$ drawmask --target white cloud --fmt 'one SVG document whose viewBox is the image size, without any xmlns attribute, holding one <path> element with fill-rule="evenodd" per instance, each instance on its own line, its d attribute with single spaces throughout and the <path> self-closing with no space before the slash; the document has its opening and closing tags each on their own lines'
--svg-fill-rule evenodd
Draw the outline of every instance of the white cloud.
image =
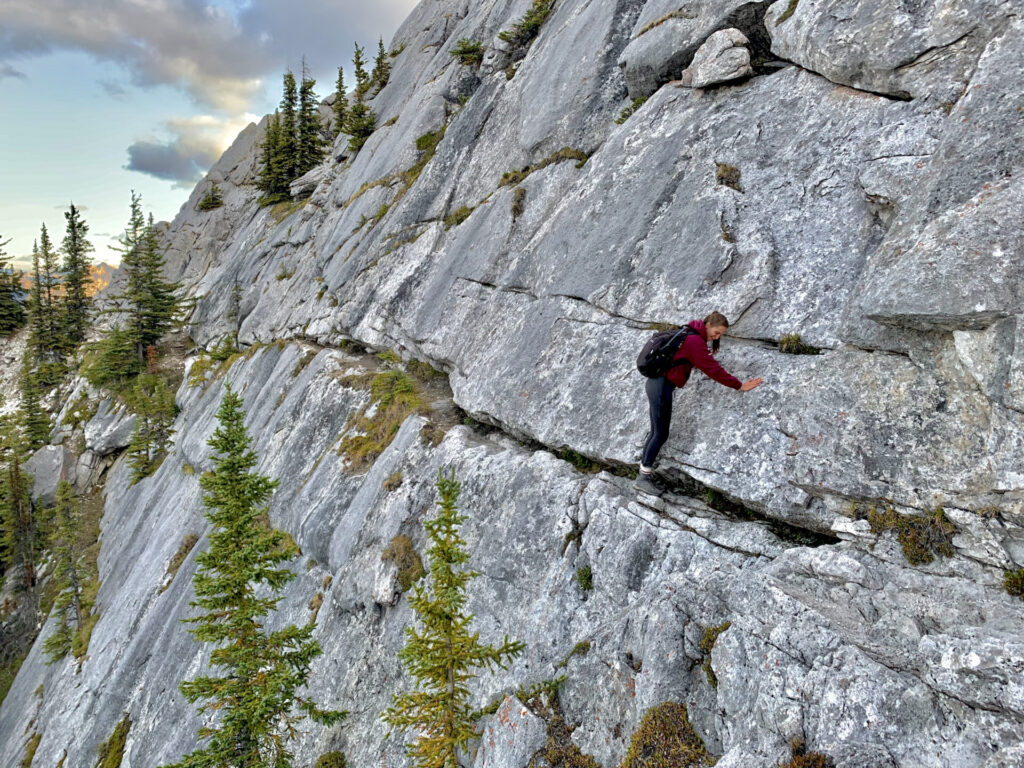
<svg viewBox="0 0 1024 768">
<path fill-rule="evenodd" d="M 0 58 L 7 60 L 42 54 L 61 49 L 85 51 L 99 60 L 123 64 L 135 85 L 169 84 L 186 90 L 199 104 L 233 115 L 250 108 L 265 76 L 276 76 L 287 66 L 296 67 L 304 54 L 313 71 L 331 72 L 349 60 L 354 39 L 368 44 L 382 34 L 386 40 L 415 4 L 415 0 L 253 0 L 243 5 L 237 17 L 206 0 L 5 0 L 0 3 Z M 0 78 L 22 75 L 11 64 L 0 61 Z"/>
</svg>

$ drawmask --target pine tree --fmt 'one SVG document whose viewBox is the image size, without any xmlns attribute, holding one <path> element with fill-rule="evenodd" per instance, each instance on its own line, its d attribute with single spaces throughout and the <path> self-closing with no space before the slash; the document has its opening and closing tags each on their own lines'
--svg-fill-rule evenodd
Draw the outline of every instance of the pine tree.
<svg viewBox="0 0 1024 768">
<path fill-rule="evenodd" d="M 264 523 L 266 504 L 278 482 L 252 471 L 258 461 L 245 426 L 241 397 L 228 386 L 218 412 L 219 425 L 209 442 L 214 451 L 212 471 L 200 478 L 207 518 L 213 526 L 208 549 L 197 556 L 198 568 L 194 581 L 196 600 L 190 604 L 207 612 L 184 621 L 197 625 L 189 630 L 198 640 L 214 644 L 210 664 L 224 673 L 220 677 L 204 676 L 181 684 L 180 689 L 189 702 L 204 701 L 199 710 L 220 713 L 217 724 L 199 730 L 199 737 L 208 743 L 170 768 L 289 768 L 292 761 L 287 742 L 297 734 L 296 724 L 306 716 L 327 725 L 340 721 L 346 713 L 322 710 L 295 692 L 307 682 L 311 661 L 322 652 L 312 634 L 313 624 L 301 628 L 291 625 L 272 632 L 265 631 L 262 618 L 277 607 L 283 587 L 295 574 L 281 566 L 298 552 L 281 531 L 272 530 Z"/>
<path fill-rule="evenodd" d="M 374 66 L 371 76 L 371 80 L 375 87 L 375 95 L 379 93 L 386 85 L 390 77 L 391 71 L 391 66 L 388 55 L 385 49 L 382 38 L 379 38 L 378 52 L 375 59 Z"/>
<path fill-rule="evenodd" d="M 278 161 L 281 173 L 286 185 L 297 177 L 296 168 L 296 162 L 298 158 L 298 95 L 296 81 L 293 72 L 287 71 L 283 77 L 283 94 L 280 106 L 280 130 L 278 139 L 279 149 Z"/>
<path fill-rule="evenodd" d="M 40 239 L 33 244 L 32 258 L 33 264 L 33 277 L 27 303 L 30 333 L 26 353 L 40 386 L 56 385 L 63 373 L 62 361 L 64 348 L 61 309 L 57 294 L 60 281 L 57 269 L 57 256 L 44 223 L 41 228 Z"/>
<path fill-rule="evenodd" d="M 53 607 L 56 617 L 56 626 L 53 632 L 44 642 L 43 650 L 49 658 L 49 663 L 53 663 L 62 658 L 76 646 L 76 630 L 82 626 L 85 613 L 83 602 L 83 579 L 79 569 L 77 539 L 81 521 L 79 503 L 72 486 L 64 479 L 58 482 L 57 505 L 54 514 L 54 530 L 51 542 L 51 550 L 53 555 L 55 581 L 58 594 Z"/>
<path fill-rule="evenodd" d="M 139 375 L 128 399 L 131 410 L 136 414 L 136 422 L 128 449 L 129 463 L 133 470 L 133 479 L 136 483 L 156 470 L 165 455 L 174 431 L 171 427 L 177 412 L 173 393 L 163 380 L 155 372 L 155 348 L 150 346 L 148 356 L 149 370 Z"/>
<path fill-rule="evenodd" d="M 296 178 L 303 175 L 321 162 L 325 153 L 324 141 L 321 132 L 319 102 L 314 91 L 315 81 L 308 74 L 303 60 L 302 79 L 299 94 L 299 106 L 297 136 L 296 157 L 294 173 Z"/>
<path fill-rule="evenodd" d="M 458 527 L 467 517 L 458 513 L 457 504 L 460 488 L 453 471 L 448 477 L 440 470 L 437 483 L 439 513 L 435 519 L 426 521 L 424 525 L 431 543 L 427 553 L 430 561 L 428 585 L 417 584 L 410 603 L 423 629 L 406 628 L 407 643 L 398 656 L 418 683 L 418 690 L 394 697 L 393 705 L 381 715 L 388 724 L 400 728 L 416 728 L 419 732 L 408 753 L 418 768 L 458 768 L 456 752 L 475 736 L 469 703 L 470 695 L 468 684 L 474 676 L 473 668 L 505 668 L 507 662 L 522 653 L 525 644 L 505 638 L 500 647 L 481 644 L 478 633 L 469 633 L 472 616 L 465 611 L 467 582 L 479 574 L 463 569 L 470 558 Z"/>
<path fill-rule="evenodd" d="M 64 298 L 62 304 L 62 338 L 65 354 L 71 354 L 84 338 L 88 324 L 91 301 L 88 294 L 88 288 L 91 281 L 91 261 L 88 254 L 95 249 L 86 238 L 89 228 L 86 222 L 81 218 L 79 210 L 72 204 L 64 215 L 67 223 L 65 236 L 62 242 L 64 261 L 62 266 L 64 274 Z"/>
<path fill-rule="evenodd" d="M 264 194 L 260 201 L 260 205 L 266 205 L 290 199 L 289 186 L 290 179 L 286 177 L 287 163 L 282 154 L 281 137 L 281 120 L 279 112 L 275 112 L 268 120 L 265 132 L 264 140 L 261 146 L 261 171 L 257 186 Z"/>
<path fill-rule="evenodd" d="M 40 401 L 41 395 L 37 375 L 31 370 L 27 357 L 23 362 L 19 382 L 21 393 L 19 411 L 20 424 L 24 438 L 25 447 L 29 451 L 34 451 L 49 442 L 52 426 L 50 416 L 44 409 Z"/>
<path fill-rule="evenodd" d="M 8 415 L 0 418 L 0 466 L 3 474 L 0 478 L 0 560 L 6 572 L 16 567 L 21 569 L 21 589 L 31 590 L 36 582 L 34 564 L 39 547 L 38 537 L 39 533 L 31 502 L 32 477 L 24 471 L 23 465 L 28 455 L 28 448 L 23 437 L 20 425 Z"/>
<path fill-rule="evenodd" d="M 348 99 L 344 81 L 343 67 L 338 67 L 338 77 L 336 83 L 335 100 L 333 105 L 334 121 L 334 135 L 336 136 L 345 131 L 348 108 Z"/>
<path fill-rule="evenodd" d="M 362 57 L 363 49 L 356 43 L 353 62 L 356 80 L 356 87 L 354 93 L 354 100 L 348 111 L 348 118 L 345 130 L 351 137 L 349 144 L 351 151 L 358 151 L 365 143 L 376 127 L 376 113 L 364 102 L 371 85 L 370 78 L 365 69 L 365 62 Z"/>
<path fill-rule="evenodd" d="M 95 386 L 103 386 L 132 378 L 142 369 L 147 349 L 157 343 L 164 334 L 172 328 L 182 304 L 175 294 L 179 284 L 167 282 L 163 276 L 164 259 L 160 251 L 159 236 L 151 214 L 146 224 L 141 209 L 141 197 L 132 191 L 129 223 L 120 239 L 122 256 L 121 263 L 126 275 L 124 292 L 109 298 L 116 307 L 113 311 L 124 316 L 125 320 L 121 328 L 112 330 L 100 344 L 98 358 L 85 374 Z"/>
<path fill-rule="evenodd" d="M 22 273 L 13 269 L 11 263 L 7 261 L 7 255 L 4 248 L 11 240 L 4 241 L 0 237 L 0 334 L 7 335 L 22 325 L 25 319 L 25 314 L 22 302 L 24 293 L 21 287 L 21 279 Z"/>
</svg>

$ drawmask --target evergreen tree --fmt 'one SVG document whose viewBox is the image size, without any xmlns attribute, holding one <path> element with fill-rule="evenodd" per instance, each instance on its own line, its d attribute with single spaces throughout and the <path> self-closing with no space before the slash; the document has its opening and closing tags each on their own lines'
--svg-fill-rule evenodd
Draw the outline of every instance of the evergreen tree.
<svg viewBox="0 0 1024 768">
<path fill-rule="evenodd" d="M 375 87 L 375 95 L 379 93 L 386 85 L 390 77 L 391 71 L 391 66 L 388 55 L 385 49 L 382 38 L 379 39 L 378 51 L 374 63 L 374 67 L 371 76 L 371 80 Z"/>
<path fill-rule="evenodd" d="M 336 136 L 345 131 L 348 108 L 348 100 L 347 93 L 344 82 L 343 67 L 338 67 L 338 77 L 336 83 L 335 100 L 333 105 L 334 119 L 334 135 Z"/>
<path fill-rule="evenodd" d="M 71 485 L 63 479 L 58 483 L 57 504 L 54 514 L 55 529 L 51 541 L 54 564 L 54 574 L 58 595 L 52 607 L 56 614 L 56 626 L 53 632 L 44 642 L 43 650 L 49 658 L 49 663 L 56 662 L 76 647 L 77 628 L 82 627 L 85 614 L 83 602 L 83 581 L 78 562 L 80 554 L 77 547 L 77 538 L 80 525 L 80 510 L 78 500 Z"/>
<path fill-rule="evenodd" d="M 280 130 L 278 138 L 279 153 L 278 160 L 281 173 L 285 180 L 285 184 L 297 178 L 296 167 L 296 162 L 298 158 L 298 96 L 296 80 L 292 72 L 288 71 L 283 75 L 283 94 L 280 106 Z"/>
<path fill-rule="evenodd" d="M 184 621 L 197 625 L 189 630 L 198 640 L 214 644 L 210 664 L 223 671 L 222 677 L 205 676 L 181 683 L 181 690 L 188 702 L 204 701 L 199 710 L 220 713 L 217 723 L 198 732 L 207 745 L 189 754 L 172 768 L 289 768 L 292 761 L 287 742 L 297 734 L 296 724 L 306 716 L 327 726 L 342 719 L 346 713 L 322 710 L 295 692 L 307 682 L 311 661 L 322 652 L 312 634 L 313 624 L 300 628 L 292 624 L 274 632 L 265 631 L 263 617 L 276 608 L 284 586 L 295 574 L 281 565 L 296 555 L 295 544 L 286 544 L 285 534 L 262 523 L 267 503 L 277 482 L 252 471 L 257 461 L 245 425 L 241 398 L 228 385 L 218 413 L 219 425 L 208 443 L 214 450 L 213 470 L 200 478 L 207 518 L 213 526 L 208 549 L 197 556 L 198 568 L 194 581 L 196 600 L 190 604 L 207 612 Z"/>
<path fill-rule="evenodd" d="M 264 194 L 260 201 L 261 206 L 290 199 L 289 188 L 290 178 L 286 176 L 288 163 L 284 157 L 281 142 L 281 120 L 279 111 L 268 119 L 264 139 L 261 148 L 261 171 L 257 186 Z"/>
<path fill-rule="evenodd" d="M 91 301 L 88 294 L 88 288 L 91 281 L 91 261 L 88 254 L 95 249 L 86 238 L 89 228 L 86 222 L 81 218 L 79 210 L 72 204 L 64 215 L 67 223 L 65 236 L 62 242 L 64 257 L 63 269 L 64 275 L 64 298 L 62 304 L 62 334 L 65 354 L 69 354 L 74 351 L 84 338 L 88 323 Z"/>
<path fill-rule="evenodd" d="M 41 386 L 55 385 L 63 373 L 62 361 L 64 348 L 61 309 L 57 294 L 60 281 L 57 269 L 57 256 L 44 223 L 41 228 L 40 239 L 33 244 L 32 258 L 33 264 L 33 279 L 27 302 L 30 333 L 27 348 L 27 356 Z"/>
<path fill-rule="evenodd" d="M 100 345 L 98 358 L 85 374 L 96 387 L 131 378 L 142 369 L 147 349 L 158 342 L 165 333 L 172 328 L 181 305 L 175 293 L 179 286 L 166 281 L 163 276 L 164 260 L 159 248 L 159 237 L 151 214 L 147 224 L 142 215 L 140 196 L 132 192 L 129 223 L 120 239 L 122 256 L 121 264 L 126 276 L 124 292 L 110 298 L 117 307 L 113 311 L 126 317 L 122 328 L 110 332 Z"/>
<path fill-rule="evenodd" d="M 356 43 L 353 62 L 356 80 L 353 103 L 349 106 L 345 130 L 351 137 L 348 145 L 352 151 L 358 151 L 365 143 L 376 127 L 376 113 L 364 102 L 371 85 L 371 80 L 365 69 L 365 62 L 362 57 L 363 49 Z"/>
<path fill-rule="evenodd" d="M 165 455 L 174 431 L 171 427 L 177 412 L 173 393 L 163 380 L 155 372 L 155 349 L 150 347 L 149 371 L 138 376 L 129 398 L 129 404 L 136 417 L 136 422 L 128 449 L 129 463 L 133 470 L 133 478 L 135 482 L 152 473 Z"/>
<path fill-rule="evenodd" d="M 43 407 L 40 401 L 41 394 L 37 377 L 30 368 L 28 360 L 24 358 L 19 382 L 21 393 L 19 412 L 20 425 L 23 433 L 25 446 L 28 451 L 33 451 L 49 443 L 52 426 L 50 417 Z"/>
<path fill-rule="evenodd" d="M 14 270 L 12 264 L 6 260 L 7 255 L 4 248 L 11 240 L 4 241 L 0 238 L 0 334 L 7 335 L 22 325 L 25 315 L 22 299 L 24 292 L 21 287 L 22 272 Z"/>
<path fill-rule="evenodd" d="M 324 141 L 321 132 L 319 102 L 314 91 L 315 80 L 309 77 L 303 61 L 302 79 L 299 94 L 299 105 L 295 169 L 295 178 L 302 176 L 321 162 L 325 153 Z"/>
<path fill-rule="evenodd" d="M 505 638 L 500 647 L 480 643 L 478 633 L 470 633 L 469 626 L 473 617 L 465 611 L 467 582 L 479 574 L 463 569 L 470 558 L 458 527 L 467 517 L 458 513 L 457 504 L 460 488 L 453 471 L 448 477 L 440 470 L 437 483 L 439 513 L 435 519 L 426 521 L 424 525 L 431 543 L 427 553 L 430 561 L 428 585 L 417 584 L 410 602 L 423 629 L 406 628 L 407 643 L 398 655 L 419 685 L 418 690 L 394 697 L 393 705 L 383 713 L 383 719 L 396 728 L 416 728 L 419 732 L 408 753 L 418 768 L 459 768 L 455 752 L 475 736 L 469 703 L 470 695 L 468 683 L 475 676 L 471 669 L 483 667 L 505 667 L 508 661 L 522 653 L 525 644 Z"/>
<path fill-rule="evenodd" d="M 24 471 L 23 465 L 28 455 L 28 449 L 19 424 L 7 415 L 0 418 L 0 500 L 0 559 L 6 572 L 15 567 L 21 569 L 21 587 L 25 590 L 31 590 L 35 585 L 35 558 L 39 548 L 38 531 L 30 497 L 32 477 Z"/>
</svg>

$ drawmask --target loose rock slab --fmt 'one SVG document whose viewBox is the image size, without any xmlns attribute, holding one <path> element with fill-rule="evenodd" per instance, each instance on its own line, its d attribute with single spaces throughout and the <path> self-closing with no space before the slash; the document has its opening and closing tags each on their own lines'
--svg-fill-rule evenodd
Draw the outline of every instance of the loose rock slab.
<svg viewBox="0 0 1024 768">
<path fill-rule="evenodd" d="M 691 64 L 682 74 L 680 79 L 681 85 L 698 88 L 717 83 L 725 82 L 747 76 L 753 73 L 750 63 L 750 53 L 746 46 L 749 41 L 745 35 L 737 29 L 731 28 L 713 33 L 698 50 Z"/>
</svg>

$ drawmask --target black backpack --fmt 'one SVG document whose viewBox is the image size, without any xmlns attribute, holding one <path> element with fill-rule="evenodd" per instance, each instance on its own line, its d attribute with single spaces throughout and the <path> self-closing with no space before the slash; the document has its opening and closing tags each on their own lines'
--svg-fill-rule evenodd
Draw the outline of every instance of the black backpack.
<svg viewBox="0 0 1024 768">
<path fill-rule="evenodd" d="M 649 339 L 642 349 L 637 359 L 637 368 L 642 375 L 649 378 L 656 378 L 664 376 L 673 367 L 675 355 L 689 335 L 697 333 L 692 327 L 688 326 L 675 331 L 670 330 L 657 332 Z"/>
</svg>

